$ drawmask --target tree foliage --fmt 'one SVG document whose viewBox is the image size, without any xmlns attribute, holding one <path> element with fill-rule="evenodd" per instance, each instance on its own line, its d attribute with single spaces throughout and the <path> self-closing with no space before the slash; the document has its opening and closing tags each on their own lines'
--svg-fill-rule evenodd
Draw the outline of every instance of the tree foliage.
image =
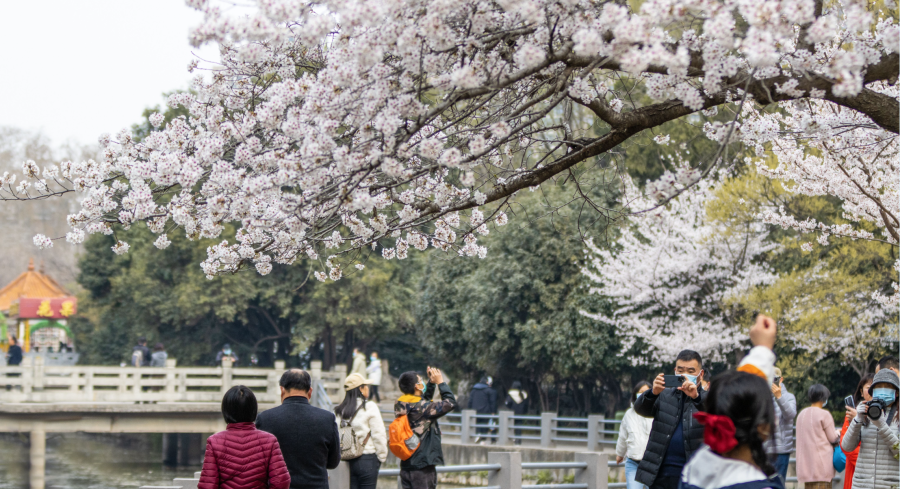
<svg viewBox="0 0 900 489">
<path fill-rule="evenodd" d="M 484 241 L 490 252 L 484 260 L 475 261 L 455 259 L 441 252 L 432 252 L 429 257 L 418 302 L 416 330 L 421 344 L 438 360 L 470 378 L 485 373 L 498 377 L 506 387 L 512 380 L 521 380 L 546 409 L 556 409 L 559 399 L 550 398 L 552 392 L 564 396 L 569 404 L 563 407 L 574 412 L 614 409 L 621 399 L 620 386 L 630 372 L 628 364 L 619 354 L 621 344 L 614 327 L 582 316 L 579 310 L 610 311 L 610 303 L 588 293 L 578 269 L 584 258 L 582 233 L 615 233 L 605 222 L 596 222 L 594 213 L 582 211 L 580 204 L 572 203 L 573 184 L 560 184 L 517 197 L 514 207 L 519 210 L 516 224 L 491 233 Z M 594 193 L 590 196 L 602 205 L 612 205 L 611 196 Z"/>
</svg>

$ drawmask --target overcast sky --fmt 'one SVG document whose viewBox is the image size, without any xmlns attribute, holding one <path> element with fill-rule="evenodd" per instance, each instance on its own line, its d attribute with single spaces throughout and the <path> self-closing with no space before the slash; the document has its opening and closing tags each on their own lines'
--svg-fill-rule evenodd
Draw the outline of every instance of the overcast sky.
<svg viewBox="0 0 900 489">
<path fill-rule="evenodd" d="M 186 88 L 191 77 L 186 68 L 194 52 L 207 59 L 216 58 L 217 50 L 212 44 L 199 51 L 193 50 L 187 42 L 189 28 L 202 21 L 202 15 L 186 6 L 184 0 L 29 0 L 24 2 L 4 2 L 0 22 L 0 124 L 41 131 L 58 144 L 67 140 L 94 144 L 101 133 L 113 133 L 138 121 L 145 107 L 163 103 L 161 93 L 179 88 Z"/>
</svg>

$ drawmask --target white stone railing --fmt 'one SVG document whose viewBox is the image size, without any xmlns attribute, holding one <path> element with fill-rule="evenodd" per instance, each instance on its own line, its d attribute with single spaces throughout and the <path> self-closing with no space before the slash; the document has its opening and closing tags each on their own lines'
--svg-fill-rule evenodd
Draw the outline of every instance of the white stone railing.
<svg viewBox="0 0 900 489">
<path fill-rule="evenodd" d="M 45 365 L 40 355 L 26 360 L 26 365 L 0 367 L 0 387 L 7 385 L 12 387 L 0 395 L 3 402 L 219 402 L 226 391 L 235 385 L 244 385 L 252 389 L 259 402 L 270 403 L 280 401 L 278 382 L 285 368 L 284 361 L 276 361 L 274 369 L 254 368 L 235 368 L 227 358 L 219 367 L 177 367 L 174 359 L 167 360 L 165 367 L 64 366 Z M 321 362 L 313 361 L 310 370 L 313 380 L 319 383 L 331 402 L 339 402 L 343 397 L 343 383 L 346 367 L 327 372 L 321 369 Z"/>
</svg>

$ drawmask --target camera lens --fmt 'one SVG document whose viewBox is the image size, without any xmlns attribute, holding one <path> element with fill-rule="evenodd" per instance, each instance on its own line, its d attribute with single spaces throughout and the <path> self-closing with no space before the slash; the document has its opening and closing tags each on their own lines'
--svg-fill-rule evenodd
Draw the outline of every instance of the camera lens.
<svg viewBox="0 0 900 489">
<path fill-rule="evenodd" d="M 882 416 L 883 409 L 880 403 L 870 403 L 867 409 L 867 414 L 870 419 L 877 420 Z"/>
</svg>

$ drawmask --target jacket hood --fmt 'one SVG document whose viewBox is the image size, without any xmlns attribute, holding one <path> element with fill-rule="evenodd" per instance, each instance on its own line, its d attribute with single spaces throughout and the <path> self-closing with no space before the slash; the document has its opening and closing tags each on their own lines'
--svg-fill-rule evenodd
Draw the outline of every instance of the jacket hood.
<svg viewBox="0 0 900 489">
<path fill-rule="evenodd" d="M 490 387 L 487 384 L 479 382 L 480 383 L 476 383 L 473 387 L 473 389 L 486 389 Z"/>
<path fill-rule="evenodd" d="M 683 485 L 701 488 L 721 488 L 747 482 L 766 480 L 766 475 L 756 467 L 746 462 L 725 458 L 711 451 L 705 444 L 694 455 L 683 470 L 681 478 Z"/>
</svg>

